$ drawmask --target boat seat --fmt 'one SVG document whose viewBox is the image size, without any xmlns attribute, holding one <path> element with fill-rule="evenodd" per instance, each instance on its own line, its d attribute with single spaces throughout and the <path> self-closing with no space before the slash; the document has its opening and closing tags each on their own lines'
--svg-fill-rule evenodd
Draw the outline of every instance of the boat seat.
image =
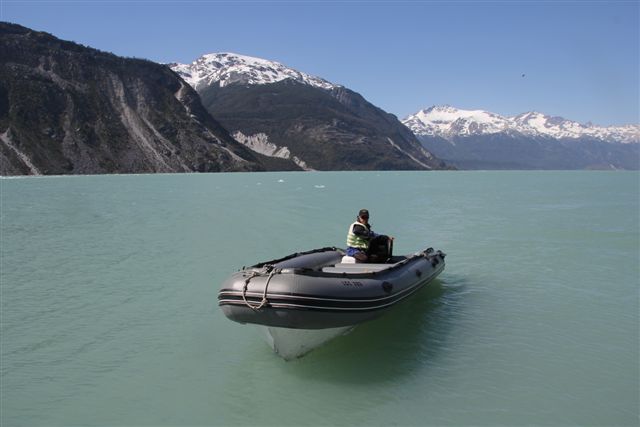
<svg viewBox="0 0 640 427">
<path fill-rule="evenodd" d="M 383 270 L 393 266 L 393 264 L 385 264 L 363 263 L 340 263 L 333 266 L 324 267 L 321 271 L 328 273 L 350 273 L 354 274 L 375 272 Z"/>
</svg>

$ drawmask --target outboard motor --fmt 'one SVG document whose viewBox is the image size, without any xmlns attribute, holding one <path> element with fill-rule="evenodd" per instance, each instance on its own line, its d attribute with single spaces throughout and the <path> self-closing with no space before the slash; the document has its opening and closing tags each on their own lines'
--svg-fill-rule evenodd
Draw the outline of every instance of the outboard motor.
<svg viewBox="0 0 640 427">
<path fill-rule="evenodd" d="M 384 235 L 380 235 L 371 240 L 367 254 L 369 258 L 368 262 L 373 263 L 385 263 L 390 261 L 392 257 L 393 247 L 393 241 L 388 236 Z"/>
</svg>

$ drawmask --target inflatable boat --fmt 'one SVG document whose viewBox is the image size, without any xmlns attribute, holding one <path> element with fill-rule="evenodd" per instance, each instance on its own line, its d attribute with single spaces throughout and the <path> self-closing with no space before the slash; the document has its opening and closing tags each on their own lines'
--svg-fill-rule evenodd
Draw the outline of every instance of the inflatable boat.
<svg viewBox="0 0 640 427">
<path fill-rule="evenodd" d="M 239 323 L 261 325 L 266 333 L 267 341 L 277 353 L 286 359 L 298 357 L 334 337 L 345 333 L 360 323 L 374 319 L 417 292 L 441 273 L 445 265 L 445 254 L 431 248 L 406 256 L 391 256 L 381 263 L 357 263 L 342 250 L 334 247 L 328 247 L 290 255 L 283 258 L 260 263 L 232 274 L 222 285 L 218 295 L 218 303 L 226 317 Z"/>
</svg>

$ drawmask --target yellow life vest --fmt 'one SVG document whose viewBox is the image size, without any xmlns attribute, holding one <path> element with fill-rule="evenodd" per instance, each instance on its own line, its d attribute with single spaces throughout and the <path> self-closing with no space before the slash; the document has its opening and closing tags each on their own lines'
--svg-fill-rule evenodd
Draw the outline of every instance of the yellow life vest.
<svg viewBox="0 0 640 427">
<path fill-rule="evenodd" d="M 357 235 L 353 233 L 354 226 L 358 225 L 362 226 L 366 228 L 364 224 L 356 221 L 349 227 L 347 239 L 347 246 L 364 250 L 367 250 L 369 246 L 369 240 Z"/>
</svg>

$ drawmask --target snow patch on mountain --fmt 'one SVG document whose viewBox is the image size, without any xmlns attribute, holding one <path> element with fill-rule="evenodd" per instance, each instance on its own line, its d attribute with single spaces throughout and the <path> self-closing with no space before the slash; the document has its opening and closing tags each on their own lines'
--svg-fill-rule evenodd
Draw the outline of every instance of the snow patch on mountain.
<svg viewBox="0 0 640 427">
<path fill-rule="evenodd" d="M 583 124 L 560 117 L 553 117 L 537 112 L 530 112 L 511 117 L 507 117 L 481 110 L 463 110 L 448 106 L 432 106 L 407 117 L 401 121 L 418 136 L 437 136 L 448 140 L 456 136 L 486 135 L 507 132 L 515 132 L 532 137 L 542 137 L 558 139 L 568 139 L 591 138 L 609 142 L 630 143 L 640 143 L 640 125 L 629 125 L 617 127 L 603 127 L 590 124 Z"/>
<path fill-rule="evenodd" d="M 233 53 L 210 53 L 199 58 L 190 64 L 173 63 L 168 65 L 196 90 L 215 84 L 221 87 L 234 84 L 249 85 L 255 85 L 275 83 L 287 79 L 291 79 L 301 83 L 327 90 L 340 87 L 323 79 L 300 72 L 277 62 Z"/>
</svg>

